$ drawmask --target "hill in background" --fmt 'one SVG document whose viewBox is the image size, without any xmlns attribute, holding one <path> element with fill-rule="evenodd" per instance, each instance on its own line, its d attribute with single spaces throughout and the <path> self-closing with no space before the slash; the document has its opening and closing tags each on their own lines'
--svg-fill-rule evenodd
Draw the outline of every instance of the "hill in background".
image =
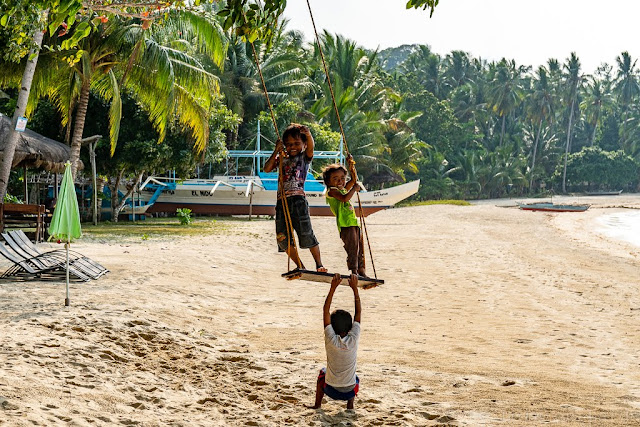
<svg viewBox="0 0 640 427">
<path fill-rule="evenodd" d="M 378 56 L 380 59 L 382 66 L 385 71 L 392 72 L 407 59 L 410 55 L 418 50 L 418 45 L 414 44 L 406 44 L 398 47 L 388 48 L 379 52 Z"/>
</svg>

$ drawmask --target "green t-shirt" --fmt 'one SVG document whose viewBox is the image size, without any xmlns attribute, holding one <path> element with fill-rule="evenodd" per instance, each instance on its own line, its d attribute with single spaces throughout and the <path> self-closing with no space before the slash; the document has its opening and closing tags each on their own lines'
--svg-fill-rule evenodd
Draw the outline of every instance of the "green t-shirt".
<svg viewBox="0 0 640 427">
<path fill-rule="evenodd" d="M 341 202 L 335 198 L 331 197 L 327 194 L 326 199 L 332 212 L 336 217 L 337 225 L 339 230 L 344 227 L 358 226 L 358 221 L 355 214 L 354 208 L 350 202 Z M 341 194 L 345 194 L 348 192 L 346 189 L 340 190 L 336 187 L 332 187 L 328 190 L 334 189 L 338 190 Z"/>
</svg>

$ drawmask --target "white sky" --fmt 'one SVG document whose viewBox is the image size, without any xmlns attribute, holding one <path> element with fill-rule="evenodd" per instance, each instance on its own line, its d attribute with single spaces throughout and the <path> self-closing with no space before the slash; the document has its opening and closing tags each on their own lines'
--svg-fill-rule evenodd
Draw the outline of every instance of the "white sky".
<svg viewBox="0 0 640 427">
<path fill-rule="evenodd" d="M 556 58 L 563 62 L 573 50 L 582 62 L 583 72 L 591 73 L 604 61 L 615 67 L 615 58 L 626 49 L 634 59 L 640 57 L 640 0 L 441 0 L 431 20 L 428 11 L 405 9 L 406 0 L 310 0 L 318 32 L 325 30 L 342 35 L 367 48 L 384 48 L 417 43 L 430 45 L 433 51 L 443 55 L 453 50 L 462 50 L 487 60 L 515 59 L 518 64 L 536 67 L 551 58 Z M 302 30 L 309 41 L 313 40 L 313 31 L 306 0 L 288 0 L 285 16 L 290 19 L 288 28 Z"/>
</svg>

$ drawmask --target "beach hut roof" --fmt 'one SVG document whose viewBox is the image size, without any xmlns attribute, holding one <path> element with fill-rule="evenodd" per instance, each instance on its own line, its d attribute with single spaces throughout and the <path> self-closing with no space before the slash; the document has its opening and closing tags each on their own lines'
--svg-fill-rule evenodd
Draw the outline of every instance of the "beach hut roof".
<svg viewBox="0 0 640 427">
<path fill-rule="evenodd" d="M 65 162 L 69 161 L 70 153 L 70 147 L 64 144 L 41 135 L 28 129 L 21 133 L 17 144 L 13 161 L 12 168 L 20 168 L 24 167 L 34 169 L 41 168 L 53 172 L 64 172 Z M 4 148 L 12 129 L 12 120 L 8 117 L 0 113 L 0 159 L 4 152 Z M 79 160 L 78 169 L 82 169 L 84 167 L 83 163 Z"/>
</svg>

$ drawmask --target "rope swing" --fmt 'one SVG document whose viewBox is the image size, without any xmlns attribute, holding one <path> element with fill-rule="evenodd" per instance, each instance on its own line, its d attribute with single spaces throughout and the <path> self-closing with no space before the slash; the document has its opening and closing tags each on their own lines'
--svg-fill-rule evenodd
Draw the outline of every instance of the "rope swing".
<svg viewBox="0 0 640 427">
<path fill-rule="evenodd" d="M 290 266 L 291 256 L 290 256 L 292 244 L 297 253 L 297 247 L 293 231 L 293 227 L 289 209 L 284 188 L 283 177 L 283 161 L 285 154 L 284 150 L 279 153 L 279 166 L 278 189 L 280 195 L 284 213 L 287 232 L 287 242 L 288 248 L 287 255 L 287 271 L 291 270 Z M 250 40 L 254 58 L 258 71 L 267 103 L 270 113 L 278 141 L 281 139 L 274 112 L 270 100 L 256 50 L 253 42 Z M 300 263 L 297 267 L 302 269 L 301 260 Z"/>
<path fill-rule="evenodd" d="M 285 221 L 287 230 L 288 248 L 288 255 L 287 268 L 288 272 L 282 275 L 288 279 L 301 278 L 308 280 L 330 283 L 333 277 L 330 273 L 303 270 L 302 262 L 298 254 L 299 264 L 297 266 L 300 272 L 290 271 L 291 253 L 292 248 L 298 253 L 293 226 L 284 188 L 283 160 L 286 155 L 283 149 L 279 154 L 279 170 L 278 187 L 285 216 Z M 316 29 L 309 1 L 307 3 L 311 17 L 318 47 L 320 52 L 331 95 L 334 108 L 338 121 L 345 148 L 345 152 L 349 155 L 348 145 L 339 114 L 328 70 L 318 35 Z M 377 275 L 373 258 L 372 252 L 361 203 L 360 196 L 356 192 L 358 203 L 360 220 L 363 228 L 369 250 L 370 257 L 375 278 L 360 281 L 364 288 L 376 286 L 385 282 L 381 279 L 377 279 Z M 262 85 L 262 89 L 264 93 L 278 141 L 281 139 L 275 116 L 261 68 L 259 58 L 253 41 L 248 40 L 251 46 L 255 62 Z M 348 284 L 349 276 L 342 274 L 342 284 Z"/>
<path fill-rule="evenodd" d="M 321 57 L 334 109 L 339 126 L 347 156 L 351 155 L 350 154 L 345 133 L 343 127 L 336 101 L 328 69 L 323 52 L 309 0 L 306 0 L 314 31 L 316 43 Z M 360 199 L 359 192 L 356 192 L 359 214 L 362 226 L 366 239 L 375 279 L 377 279 L 377 275 L 368 234 L 362 208 L 362 204 Z"/>
</svg>

